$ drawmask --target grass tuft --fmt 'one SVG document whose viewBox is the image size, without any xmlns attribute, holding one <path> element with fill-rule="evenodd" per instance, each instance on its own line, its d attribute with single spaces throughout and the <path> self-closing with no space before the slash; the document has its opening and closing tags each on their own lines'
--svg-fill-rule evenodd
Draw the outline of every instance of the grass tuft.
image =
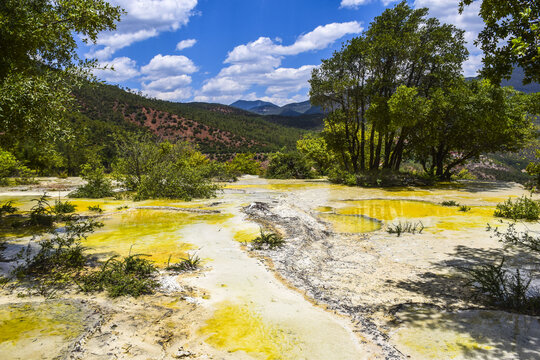
<svg viewBox="0 0 540 360">
<path fill-rule="evenodd" d="M 417 223 L 409 222 L 408 221 L 403 223 L 400 220 L 400 222 L 396 224 L 392 224 L 387 227 L 387 232 L 391 234 L 397 234 L 398 237 L 400 237 L 402 233 L 408 233 L 417 234 L 415 233 L 421 234 L 424 228 L 424 226 L 422 222 L 421 221 Z"/>
</svg>

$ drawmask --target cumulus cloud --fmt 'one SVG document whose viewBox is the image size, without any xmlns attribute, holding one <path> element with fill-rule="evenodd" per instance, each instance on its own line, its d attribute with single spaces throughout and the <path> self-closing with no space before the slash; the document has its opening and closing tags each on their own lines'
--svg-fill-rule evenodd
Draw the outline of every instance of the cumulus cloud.
<svg viewBox="0 0 540 360">
<path fill-rule="evenodd" d="M 97 70 L 93 73 L 99 78 L 111 82 L 119 82 L 124 81 L 140 75 L 135 61 L 127 57 L 119 57 L 110 61 L 102 62 L 101 61 L 100 65 L 107 68 Z"/>
<path fill-rule="evenodd" d="M 343 8 L 353 8 L 355 9 L 362 5 L 365 5 L 371 2 L 371 0 L 342 0 L 341 3 L 340 7 Z M 399 1 L 397 0 L 381 0 L 381 1 L 384 6 L 388 6 L 390 4 Z"/>
<path fill-rule="evenodd" d="M 145 80 L 154 80 L 178 75 L 185 74 L 190 74 L 198 71 L 198 67 L 194 64 L 192 60 L 182 55 L 163 55 L 159 54 L 154 56 L 149 63 L 141 68 L 141 73 L 145 75 Z"/>
<path fill-rule="evenodd" d="M 172 91 L 177 89 L 181 87 L 184 87 L 191 84 L 192 80 L 190 76 L 186 75 L 180 75 L 176 76 L 172 76 L 148 82 L 147 83 L 143 82 L 142 85 L 144 90 L 164 91 L 164 92 L 168 91 Z"/>
<path fill-rule="evenodd" d="M 280 104 L 298 95 L 294 94 L 308 87 L 308 81 L 315 65 L 305 65 L 298 68 L 280 68 L 282 60 L 285 56 L 293 56 L 304 52 L 320 50 L 325 48 L 344 36 L 350 34 L 358 34 L 363 30 L 360 23 L 355 21 L 343 23 L 334 23 L 317 27 L 313 31 L 299 36 L 293 44 L 286 46 L 282 45 L 280 40 L 263 37 L 247 44 L 239 45 L 229 52 L 224 62 L 227 66 L 221 70 L 217 76 L 208 80 L 196 94 L 195 101 L 212 101 L 225 102 L 240 98 L 247 99 L 245 92 L 255 86 L 261 86 L 266 88 L 265 95 Z M 301 97 L 305 100 L 305 93 Z"/>
<path fill-rule="evenodd" d="M 180 51 L 184 49 L 192 47 L 196 44 L 197 40 L 195 39 L 188 39 L 178 42 L 178 44 L 176 46 L 176 50 Z"/>
<path fill-rule="evenodd" d="M 189 19 L 194 13 L 194 9 L 197 4 L 197 0 L 111 0 L 110 3 L 122 7 L 127 13 L 118 24 L 116 31 L 101 34 L 97 42 L 97 46 L 88 53 L 87 56 L 102 59 L 106 59 L 113 55 L 117 50 L 128 46 L 136 42 L 148 39 L 156 36 L 165 31 L 174 31 L 188 23 Z"/>
<path fill-rule="evenodd" d="M 188 87 L 184 88 L 179 88 L 172 91 L 162 91 L 150 89 L 142 89 L 142 92 L 146 95 L 150 97 L 168 101 L 180 101 L 188 99 L 192 96 L 192 89 Z"/>
</svg>

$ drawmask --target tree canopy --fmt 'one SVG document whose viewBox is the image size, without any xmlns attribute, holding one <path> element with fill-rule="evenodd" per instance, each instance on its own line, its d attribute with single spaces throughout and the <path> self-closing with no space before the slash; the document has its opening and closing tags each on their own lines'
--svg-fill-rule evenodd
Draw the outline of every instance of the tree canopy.
<svg viewBox="0 0 540 360">
<path fill-rule="evenodd" d="M 481 46 L 484 53 L 483 62 L 484 66 L 481 72 L 482 77 L 489 79 L 494 83 L 499 84 L 503 78 L 510 78 L 514 65 L 520 66 L 525 72 L 524 83 L 540 82 L 540 2 L 536 0 L 482 0 L 479 14 L 484 21 L 485 27 L 480 33 L 476 43 Z M 467 6 L 478 0 L 460 0 L 460 13 Z"/>
</svg>

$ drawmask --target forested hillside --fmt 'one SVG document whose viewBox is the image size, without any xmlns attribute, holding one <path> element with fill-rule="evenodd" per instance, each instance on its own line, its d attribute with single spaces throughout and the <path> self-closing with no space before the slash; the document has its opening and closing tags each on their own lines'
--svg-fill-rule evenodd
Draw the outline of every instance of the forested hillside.
<svg viewBox="0 0 540 360">
<path fill-rule="evenodd" d="M 114 124 L 123 128 L 134 128 L 130 124 L 150 130 L 153 134 L 170 141 L 183 140 L 197 144 L 202 152 L 211 154 L 220 153 L 253 152 L 270 152 L 285 147 L 294 148 L 296 142 L 302 135 L 303 131 L 294 127 L 294 121 L 285 117 L 267 120 L 263 117 L 235 108 L 219 104 L 197 103 L 178 103 L 146 98 L 110 85 L 97 84 L 84 86 L 75 93 L 79 101 L 82 115 L 94 121 L 99 121 L 109 124 Z M 302 123 L 297 127 L 310 128 L 317 126 L 307 125 Z M 286 125 L 290 127 L 281 126 L 278 124 Z"/>
</svg>

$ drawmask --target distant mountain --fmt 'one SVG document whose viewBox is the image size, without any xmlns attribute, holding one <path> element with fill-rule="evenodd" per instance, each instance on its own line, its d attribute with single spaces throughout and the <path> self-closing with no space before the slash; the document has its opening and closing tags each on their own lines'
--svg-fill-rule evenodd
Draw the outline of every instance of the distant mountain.
<svg viewBox="0 0 540 360">
<path fill-rule="evenodd" d="M 264 106 L 273 107 L 279 108 L 280 107 L 276 105 L 269 102 L 267 102 L 259 100 L 251 101 L 243 100 L 239 100 L 235 102 L 229 105 L 229 106 L 237 108 L 248 111 L 255 108 Z"/>
<path fill-rule="evenodd" d="M 540 83 L 531 83 L 523 86 L 524 73 L 521 68 L 517 67 L 514 70 L 510 79 L 508 80 L 504 80 L 501 82 L 501 86 L 512 86 L 516 90 L 526 93 L 533 93 L 540 92 Z M 480 77 L 470 77 L 466 79 L 468 80 L 478 79 Z"/>
<path fill-rule="evenodd" d="M 309 100 L 307 101 L 296 103 L 291 103 L 280 107 L 272 103 L 259 100 L 254 101 L 238 100 L 230 105 L 230 106 L 251 112 L 260 115 L 276 115 L 288 117 L 295 117 L 305 115 L 323 115 L 324 113 L 320 107 L 316 106 L 312 106 Z"/>
</svg>

